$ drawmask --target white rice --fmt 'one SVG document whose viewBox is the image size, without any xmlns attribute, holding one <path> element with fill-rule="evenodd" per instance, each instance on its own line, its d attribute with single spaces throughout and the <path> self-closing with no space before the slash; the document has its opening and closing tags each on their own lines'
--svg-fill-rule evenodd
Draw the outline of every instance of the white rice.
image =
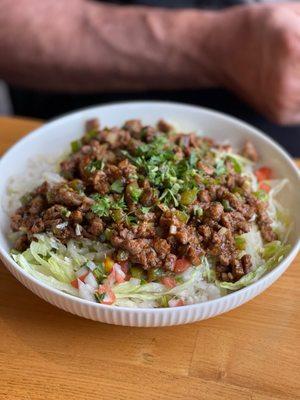
<svg viewBox="0 0 300 400">
<path fill-rule="evenodd" d="M 21 204 L 20 200 L 22 196 L 29 192 L 30 192 L 45 181 L 52 184 L 61 182 L 64 179 L 58 174 L 59 168 L 59 161 L 63 158 L 64 154 L 55 158 L 42 155 L 40 155 L 28 160 L 26 168 L 26 174 L 21 173 L 9 178 L 7 186 L 7 195 L 2 200 L 2 206 L 5 212 L 10 216 Z"/>
</svg>

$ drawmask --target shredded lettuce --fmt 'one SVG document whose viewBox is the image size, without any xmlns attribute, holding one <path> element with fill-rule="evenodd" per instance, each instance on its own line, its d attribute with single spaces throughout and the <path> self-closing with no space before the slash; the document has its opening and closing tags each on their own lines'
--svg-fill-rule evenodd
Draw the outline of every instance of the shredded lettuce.
<svg viewBox="0 0 300 400">
<path fill-rule="evenodd" d="M 245 239 L 245 249 L 241 252 L 241 256 L 244 254 L 249 254 L 251 257 L 253 267 L 256 268 L 261 264 L 262 260 L 261 254 L 261 250 L 263 247 L 263 241 L 260 232 L 255 224 L 253 224 L 250 231 L 247 233 L 240 235 L 241 237 Z"/>
<path fill-rule="evenodd" d="M 256 281 L 266 273 L 276 267 L 283 257 L 287 254 L 290 249 L 291 245 L 287 245 L 277 244 L 277 250 L 273 256 L 271 257 L 264 263 L 259 266 L 254 270 L 245 275 L 239 280 L 233 283 L 229 282 L 217 282 L 217 285 L 221 288 L 226 289 L 231 291 L 235 291 L 247 286 L 248 286 Z"/>
<path fill-rule="evenodd" d="M 67 283 L 74 279 L 75 277 L 72 260 L 66 256 L 62 257 L 63 255 L 54 253 L 52 250 L 51 244 L 44 237 L 42 242 L 38 241 L 39 242 L 32 241 L 30 246 L 30 250 L 31 254 L 35 260 L 35 264 L 39 264 L 45 268 L 49 275 L 51 275 L 59 281 Z"/>
<path fill-rule="evenodd" d="M 281 249 L 282 245 L 280 241 L 276 240 L 266 244 L 263 249 L 262 253 L 262 257 L 266 260 L 267 260 L 273 256 Z"/>
<path fill-rule="evenodd" d="M 11 252 L 12 258 L 25 270 L 33 276 L 46 283 L 50 286 L 74 295 L 78 295 L 78 290 L 69 285 L 71 281 L 76 278 L 76 272 L 80 269 L 83 264 L 90 262 L 94 260 L 104 259 L 106 254 L 110 254 L 111 250 L 108 246 L 85 239 L 74 241 L 70 241 L 66 247 L 51 235 L 43 234 L 37 234 L 27 250 L 22 253 Z"/>
<path fill-rule="evenodd" d="M 126 298 L 144 300 L 155 300 L 159 298 L 163 294 L 167 292 L 166 287 L 161 284 L 153 282 L 145 284 L 141 284 L 140 279 L 130 279 L 129 281 L 116 285 L 112 288 L 115 294 L 117 299 Z"/>
<path fill-rule="evenodd" d="M 216 161 L 224 161 L 228 159 L 232 162 L 235 172 L 240 173 L 246 173 L 250 172 L 252 173 L 253 166 L 253 162 L 250 160 L 236 153 L 223 151 L 219 151 L 214 149 L 213 151 L 215 155 Z"/>
<path fill-rule="evenodd" d="M 216 278 L 216 275 L 214 267 L 212 260 L 208 260 L 208 258 L 207 257 L 203 257 L 202 261 L 203 269 L 203 276 L 206 280 L 206 281 L 210 283 L 215 282 Z"/>
<path fill-rule="evenodd" d="M 280 180 L 272 180 L 267 182 L 272 187 L 269 193 L 268 210 L 268 214 L 272 221 L 272 228 L 277 234 L 281 241 L 286 241 L 291 228 L 291 222 L 290 217 L 288 211 L 278 200 L 278 196 L 286 186 L 288 182 L 287 178 Z"/>
<path fill-rule="evenodd" d="M 191 267 L 180 275 L 182 283 L 169 290 L 164 284 L 152 282 L 143 285 L 139 279 L 131 279 L 128 281 L 114 286 L 113 290 L 116 297 L 116 304 L 125 306 L 129 304 L 132 306 L 140 307 L 150 303 L 157 307 L 164 303 L 164 300 L 169 299 L 180 299 L 184 300 L 185 304 L 191 304 L 197 301 L 202 300 L 202 301 L 220 297 L 220 290 L 213 283 L 209 283 L 205 281 L 203 276 L 204 268 L 207 268 L 208 261 L 204 257 L 202 264 L 196 267 Z"/>
<path fill-rule="evenodd" d="M 12 251 L 11 255 L 16 262 L 25 270 L 33 276 L 52 287 L 73 295 L 81 297 L 80 290 L 73 287 L 70 283 L 76 277 L 76 273 L 83 265 L 87 264 L 96 265 L 93 263 L 104 259 L 105 255 L 110 254 L 111 249 L 103 244 L 85 239 L 76 241 L 70 240 L 66 246 L 59 242 L 55 237 L 45 234 L 37 234 L 28 249 L 22 253 Z M 183 299 L 187 304 L 220 296 L 220 291 L 214 284 L 214 270 L 208 260 L 204 257 L 201 264 L 197 267 L 191 267 L 177 277 L 180 284 L 171 289 L 160 283 L 154 282 L 144 283 L 139 279 L 132 278 L 124 283 L 112 285 L 112 289 L 116 297 L 116 305 L 130 306 L 135 307 L 158 307 L 170 299 Z M 210 276 L 210 282 L 206 282 L 203 275 L 206 271 L 206 276 Z"/>
<path fill-rule="evenodd" d="M 15 254 L 17 255 L 12 255 L 13 259 L 27 272 L 34 277 L 40 281 L 52 287 L 70 294 L 76 296 L 78 296 L 78 290 L 72 287 L 70 284 L 62 282 L 52 276 L 45 275 L 44 273 L 39 272 L 39 266 L 31 263 L 27 261 L 25 257 L 21 254 Z"/>
</svg>

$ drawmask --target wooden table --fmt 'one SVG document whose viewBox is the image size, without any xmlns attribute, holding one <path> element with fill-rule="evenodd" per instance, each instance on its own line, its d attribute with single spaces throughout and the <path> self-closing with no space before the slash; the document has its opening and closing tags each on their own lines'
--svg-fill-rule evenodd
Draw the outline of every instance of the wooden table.
<svg viewBox="0 0 300 400">
<path fill-rule="evenodd" d="M 224 315 L 205 321 L 184 326 L 147 329 L 113 326 L 90 321 L 69 314 L 54 307 L 38 298 L 19 283 L 0 264 L 0 400 L 47 400 L 74 399 L 78 400 L 95 399 L 132 400 L 199 399 L 284 400 L 300 398 L 300 256 L 275 284 L 260 296 L 243 306 Z M 38 126 L 42 122 L 29 120 L 0 118 L 0 154 L 21 136 Z"/>
</svg>

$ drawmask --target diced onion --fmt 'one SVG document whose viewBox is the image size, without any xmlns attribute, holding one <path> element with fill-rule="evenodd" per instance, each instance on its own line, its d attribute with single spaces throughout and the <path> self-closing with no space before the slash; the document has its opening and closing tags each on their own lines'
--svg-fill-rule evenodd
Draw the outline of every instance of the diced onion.
<svg viewBox="0 0 300 400">
<path fill-rule="evenodd" d="M 78 224 L 76 224 L 75 231 L 76 236 L 80 236 L 82 231 L 82 227 Z"/>
<path fill-rule="evenodd" d="M 76 273 L 76 276 L 79 277 L 88 273 L 89 271 L 89 269 L 85 266 L 81 267 Z"/>
<path fill-rule="evenodd" d="M 61 223 L 57 225 L 56 224 L 56 228 L 61 230 L 68 226 L 68 222 L 65 222 Z"/>
<path fill-rule="evenodd" d="M 83 283 L 79 278 L 78 281 L 78 285 L 79 293 L 80 297 L 84 299 L 89 301 L 96 302 L 96 300 L 93 293 L 93 289 L 90 285 Z"/>
<path fill-rule="evenodd" d="M 123 278 L 125 278 L 126 274 L 123 271 L 120 265 L 116 263 L 113 265 L 114 271 L 115 269 L 116 274 L 120 275 Z"/>
<path fill-rule="evenodd" d="M 175 225 L 171 225 L 170 228 L 169 233 L 172 234 L 176 234 L 177 230 L 177 227 Z"/>
<path fill-rule="evenodd" d="M 97 268 L 97 265 L 92 261 L 88 261 L 86 264 L 87 267 L 92 271 Z"/>
<path fill-rule="evenodd" d="M 97 281 L 93 274 L 93 273 L 90 272 L 86 277 L 85 276 L 84 282 L 90 286 L 94 289 L 97 289 L 98 285 Z"/>
<path fill-rule="evenodd" d="M 169 308 L 170 307 L 176 307 L 180 304 L 180 300 L 176 299 L 172 299 L 168 301 Z"/>
<path fill-rule="evenodd" d="M 131 284 L 135 286 L 139 286 L 141 284 L 141 280 L 137 278 L 130 278 L 130 282 L 129 280 L 130 284 Z"/>
<path fill-rule="evenodd" d="M 58 174 L 54 172 L 44 172 L 43 175 L 44 180 L 46 180 L 50 185 L 54 185 L 60 183 L 65 182 L 65 179 L 61 176 Z"/>
</svg>

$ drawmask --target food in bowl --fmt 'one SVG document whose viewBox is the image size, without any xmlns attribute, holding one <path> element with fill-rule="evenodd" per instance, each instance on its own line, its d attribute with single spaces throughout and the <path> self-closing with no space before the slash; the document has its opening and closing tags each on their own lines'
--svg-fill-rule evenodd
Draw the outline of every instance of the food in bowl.
<svg viewBox="0 0 300 400">
<path fill-rule="evenodd" d="M 177 132 L 172 126 L 162 120 L 155 126 L 143 126 L 140 120 L 128 120 L 122 128 L 100 128 L 99 122 L 95 119 L 86 122 L 86 131 L 82 138 L 71 143 L 71 152 L 60 164 L 57 173 L 49 172 L 44 183 L 22 196 L 21 205 L 11 216 L 12 239 L 14 243 L 11 255 L 21 268 L 51 286 L 84 299 L 109 305 L 132 307 L 173 307 L 202 302 L 222 296 L 251 284 L 277 265 L 287 252 L 288 221 L 286 210 L 276 199 L 277 194 L 289 181 L 274 179 L 271 169 L 266 166 L 257 167 L 258 155 L 252 143 L 248 140 L 238 154 L 229 144 L 219 144 L 207 137 Z"/>
</svg>

